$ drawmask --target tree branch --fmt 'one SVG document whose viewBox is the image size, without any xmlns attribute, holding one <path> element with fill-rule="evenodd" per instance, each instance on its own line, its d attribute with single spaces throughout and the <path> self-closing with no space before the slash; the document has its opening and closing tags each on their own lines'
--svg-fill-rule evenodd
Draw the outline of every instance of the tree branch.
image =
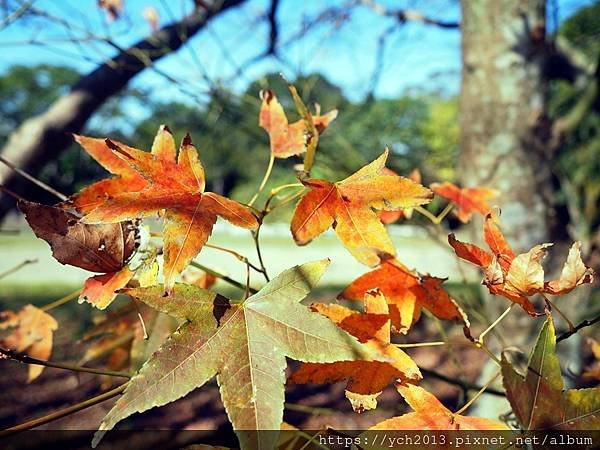
<svg viewBox="0 0 600 450">
<path fill-rule="evenodd" d="M 556 337 L 556 341 L 557 343 L 566 339 L 577 333 L 581 329 L 588 327 L 600 322 L 600 315 L 599 315 L 591 319 L 587 319 L 576 325 L 573 329 L 566 332 Z"/>
<path fill-rule="evenodd" d="M 132 78 L 161 58 L 177 50 L 192 36 L 202 29 L 210 19 L 217 16 L 222 12 L 243 3 L 246 0 L 220 0 L 213 3 L 210 7 L 198 8 L 180 21 L 165 26 L 128 48 L 120 51 L 117 56 L 83 77 L 74 85 L 69 93 L 59 99 L 40 115 L 26 121 L 11 134 L 6 144 L 0 153 L 18 167 L 35 177 L 48 161 L 56 158 L 72 141 L 69 133 L 79 132 L 90 118 L 104 103 L 107 99 L 121 91 Z M 0 167 L 0 183 L 17 192 L 22 191 L 26 185 L 14 172 L 6 168 Z M 15 202 L 0 193 L 0 222 Z"/>
<path fill-rule="evenodd" d="M 452 29 L 457 29 L 461 26 L 458 22 L 448 21 L 443 21 L 426 16 L 419 11 L 411 9 L 388 9 L 372 0 L 360 0 L 361 4 L 369 8 L 378 15 L 395 18 L 401 24 L 411 21 L 421 22 L 428 25 L 433 25 L 441 28 Z"/>
</svg>

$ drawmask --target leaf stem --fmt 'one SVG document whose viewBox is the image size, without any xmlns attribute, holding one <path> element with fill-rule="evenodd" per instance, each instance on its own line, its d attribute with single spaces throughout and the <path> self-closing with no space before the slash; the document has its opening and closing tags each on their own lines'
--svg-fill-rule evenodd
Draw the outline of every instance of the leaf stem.
<svg viewBox="0 0 600 450">
<path fill-rule="evenodd" d="M 16 272 L 22 268 L 30 264 L 38 263 L 38 259 L 27 259 L 13 267 L 1 273 L 0 274 L 0 279 L 1 279 Z"/>
<path fill-rule="evenodd" d="M 114 397 L 122 393 L 131 382 L 127 381 L 119 386 L 92 398 L 39 418 L 31 420 L 4 430 L 0 430 L 0 437 L 9 435 L 34 428 L 59 419 L 95 405 Z"/>
<path fill-rule="evenodd" d="M 246 287 L 245 285 L 223 274 L 194 261 L 189 264 L 192 266 L 200 269 L 242 290 L 245 291 Z M 249 291 L 252 293 L 258 292 L 258 290 L 251 287 L 249 287 Z"/>
<path fill-rule="evenodd" d="M 551 309 L 553 309 L 564 319 L 568 326 L 570 331 L 571 331 L 575 330 L 575 326 L 571 320 L 557 307 L 555 303 L 551 301 L 544 295 L 542 295 L 542 296 Z"/>
<path fill-rule="evenodd" d="M 81 289 L 79 289 L 61 298 L 39 308 L 41 309 L 41 310 L 45 312 L 49 311 L 70 301 L 78 297 L 81 291 Z"/>
<path fill-rule="evenodd" d="M 8 349 L 0 348 L 0 359 L 4 358 L 19 362 L 26 364 L 42 365 L 43 366 L 78 372 L 90 373 L 100 375 L 127 378 L 131 378 L 131 375 L 126 373 L 107 370 L 97 369 L 65 363 L 59 363 L 50 361 L 42 360 L 18 353 Z"/>
<path fill-rule="evenodd" d="M 482 386 L 482 388 L 468 401 L 458 410 L 453 415 L 460 415 L 465 411 L 478 399 L 484 394 L 489 387 L 501 374 L 499 369 L 492 378 Z"/>
<path fill-rule="evenodd" d="M 223 247 L 211 244 L 206 243 L 204 246 L 208 248 L 212 248 L 216 250 L 222 251 L 230 254 L 237 258 L 240 261 L 247 265 L 254 270 L 262 274 L 262 269 L 251 263 L 247 257 L 233 250 Z"/>
<path fill-rule="evenodd" d="M 260 231 L 262 224 L 262 220 L 261 220 L 257 229 L 251 233 L 254 241 L 257 255 L 262 274 L 267 282 L 271 281 L 270 280 L 263 260 L 262 253 L 260 245 Z"/>
<path fill-rule="evenodd" d="M 483 343 L 483 338 L 499 324 L 508 314 L 511 311 L 515 304 L 513 302 L 492 324 L 481 333 L 477 339 L 477 342 L 479 342 Z"/>
<path fill-rule="evenodd" d="M 469 343 L 465 343 L 440 341 L 434 342 L 426 342 L 416 343 L 396 344 L 392 344 L 399 348 L 413 348 L 426 347 L 443 346 L 460 345 L 464 345 L 469 346 Z"/>
<path fill-rule="evenodd" d="M 454 207 L 453 203 L 449 203 L 437 216 L 433 214 L 429 211 L 421 206 L 414 207 L 414 210 L 418 212 L 424 216 L 431 221 L 434 225 L 439 225 L 442 221 L 451 211 Z"/>
<path fill-rule="evenodd" d="M 252 206 L 262 192 L 272 172 L 274 164 L 275 156 L 273 152 L 271 152 L 269 161 L 268 166 L 261 182 L 258 189 L 248 204 L 248 206 Z"/>
</svg>

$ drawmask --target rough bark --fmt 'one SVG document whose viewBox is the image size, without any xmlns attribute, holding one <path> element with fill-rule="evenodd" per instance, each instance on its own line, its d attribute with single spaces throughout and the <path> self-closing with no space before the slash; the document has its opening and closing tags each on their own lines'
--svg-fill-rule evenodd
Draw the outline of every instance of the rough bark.
<svg viewBox="0 0 600 450">
<path fill-rule="evenodd" d="M 462 0 L 462 54 L 463 62 L 460 104 L 461 136 L 461 150 L 459 162 L 461 181 L 466 186 L 489 186 L 501 190 L 502 227 L 517 252 L 525 251 L 542 242 L 555 242 L 547 272 L 553 273 L 562 262 L 567 252 L 569 216 L 566 212 L 555 205 L 555 195 L 560 185 L 552 171 L 552 161 L 561 142 L 557 138 L 554 125 L 547 115 L 548 76 L 566 77 L 564 73 L 550 73 L 548 69 L 555 54 L 549 53 L 545 33 L 545 0 Z M 496 328 L 511 344 L 519 346 L 529 343 L 539 323 L 520 311 L 514 311 Z M 576 370 L 579 360 L 576 336 L 559 350 L 562 360 Z M 477 414 L 496 416 L 506 406 L 497 400 L 484 397 L 477 405 Z M 509 304 L 502 299 L 487 295 L 486 305 L 491 321 Z M 572 298 L 566 303 L 561 301 L 561 309 L 569 315 L 583 302 L 584 298 Z M 491 362 L 480 378 L 486 382 L 497 368 Z M 496 339 L 490 342 L 496 351 L 501 350 Z M 480 224 L 476 224 L 477 236 L 481 237 Z M 575 81 L 578 72 L 572 71 L 571 78 Z"/>
<path fill-rule="evenodd" d="M 210 19 L 224 11 L 242 3 L 246 0 L 225 0 L 214 2 L 213 7 L 200 7 L 180 21 L 166 26 L 127 49 L 122 49 L 117 56 L 81 78 L 72 88 L 69 93 L 52 104 L 47 111 L 26 121 L 12 133 L 0 154 L 20 168 L 33 175 L 37 174 L 47 162 L 57 157 L 72 141 L 70 134 L 79 132 L 88 120 L 104 103 L 107 99 L 122 90 L 132 78 L 144 70 L 155 61 L 177 50 L 191 37 L 203 28 Z M 20 177 L 7 167 L 0 164 L 0 184 L 15 192 L 25 193 L 29 183 Z M 0 222 L 14 204 L 13 199 L 0 193 Z"/>
<path fill-rule="evenodd" d="M 460 172 L 464 185 L 491 185 L 502 192 L 502 220 L 512 242 L 520 249 L 525 249 L 537 243 L 550 240 L 550 230 L 546 225 L 555 221 L 552 208 L 547 207 L 552 204 L 553 186 L 546 145 L 551 133 L 546 113 L 547 84 L 544 77 L 545 49 L 545 0 L 479 0 L 462 2 L 462 41 L 463 65 L 460 103 L 461 121 L 461 137 Z"/>
</svg>

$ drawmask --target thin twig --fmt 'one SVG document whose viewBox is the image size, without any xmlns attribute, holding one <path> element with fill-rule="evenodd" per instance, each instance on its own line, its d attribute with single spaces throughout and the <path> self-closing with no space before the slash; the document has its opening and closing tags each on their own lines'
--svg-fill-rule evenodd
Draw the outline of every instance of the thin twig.
<svg viewBox="0 0 600 450">
<path fill-rule="evenodd" d="M 587 319 L 576 325 L 573 330 L 570 330 L 560 335 L 556 339 L 557 343 L 566 339 L 570 337 L 575 334 L 582 329 L 593 325 L 600 322 L 600 315 L 599 315 L 591 319 Z"/>
<path fill-rule="evenodd" d="M 42 417 L 14 426 L 5 430 L 0 430 L 0 437 L 11 435 L 23 431 L 35 428 L 67 416 L 105 401 L 116 396 L 121 394 L 129 384 L 129 381 L 118 387 L 92 398 Z"/>
<path fill-rule="evenodd" d="M 247 265 L 254 270 L 262 274 L 262 269 L 251 263 L 247 257 L 233 250 L 223 247 L 212 244 L 207 243 L 203 246 L 228 253 L 232 255 L 237 259 Z"/>
<path fill-rule="evenodd" d="M 48 304 L 41 307 L 39 308 L 43 311 L 46 312 L 64 304 L 78 297 L 81 291 L 79 288 L 78 290 L 66 295 L 63 297 Z"/>
<path fill-rule="evenodd" d="M 555 303 L 551 301 L 544 295 L 542 295 L 547 305 L 552 309 L 556 310 L 557 313 L 564 319 L 568 326 L 570 331 L 574 331 L 575 327 L 572 321 L 557 307 Z"/>
<path fill-rule="evenodd" d="M 262 192 L 272 172 L 274 164 L 275 156 L 273 152 L 271 152 L 269 163 L 258 189 L 248 204 L 248 206 L 252 206 Z"/>
<path fill-rule="evenodd" d="M 8 349 L 0 348 L 0 357 L 26 364 L 42 365 L 43 366 L 78 372 L 93 373 L 91 374 L 103 375 L 126 378 L 132 378 L 128 373 L 98 369 L 64 363 L 60 363 L 42 360 L 18 353 Z"/>
<path fill-rule="evenodd" d="M 242 290 L 246 289 L 245 285 L 227 276 L 194 261 L 189 264 L 192 266 L 200 269 L 207 273 L 216 277 Z M 253 293 L 259 292 L 256 288 L 249 287 L 249 292 Z"/>
<path fill-rule="evenodd" d="M 478 399 L 483 395 L 492 383 L 500 376 L 501 372 L 499 369 L 492 378 L 482 386 L 482 388 L 468 401 L 458 410 L 453 415 L 460 415 L 465 411 Z"/>
<path fill-rule="evenodd" d="M 1 279 L 16 272 L 22 268 L 30 264 L 34 264 L 38 262 L 38 259 L 27 259 L 13 267 L 1 273 L 0 274 L 0 279 Z"/>
<path fill-rule="evenodd" d="M 478 391 L 482 389 L 482 386 L 470 383 L 460 380 L 448 377 L 433 370 L 421 368 L 420 369 L 423 375 L 438 379 L 452 385 L 458 386 L 466 390 L 474 390 Z M 487 387 L 484 392 L 489 394 L 498 396 L 505 397 L 505 393 L 501 391 Z"/>
<path fill-rule="evenodd" d="M 437 378 L 437 379 L 446 383 L 461 387 L 466 390 L 473 391 L 477 391 L 481 390 L 482 386 L 453 378 L 448 377 L 434 370 L 428 369 L 424 369 L 420 367 L 419 369 L 423 375 L 433 378 Z M 505 393 L 496 389 L 489 387 L 485 389 L 485 393 L 488 394 L 495 395 L 499 397 L 506 397 Z"/>
<path fill-rule="evenodd" d="M 256 251 L 261 269 L 261 271 L 266 281 L 269 282 L 270 280 L 263 260 L 262 255 L 260 244 L 260 229 L 262 225 L 262 219 L 257 229 L 251 233 L 255 244 Z"/>
<path fill-rule="evenodd" d="M 22 170 L 17 167 L 12 163 L 0 155 L 0 161 L 10 168 L 16 173 L 20 175 L 36 185 L 41 188 L 52 194 L 58 198 L 62 201 L 68 200 L 66 196 L 45 183 Z"/>
</svg>

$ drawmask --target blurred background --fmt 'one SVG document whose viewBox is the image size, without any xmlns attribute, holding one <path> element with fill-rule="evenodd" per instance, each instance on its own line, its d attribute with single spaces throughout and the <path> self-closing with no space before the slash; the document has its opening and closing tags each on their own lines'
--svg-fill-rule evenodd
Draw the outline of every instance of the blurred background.
<svg viewBox="0 0 600 450">
<path fill-rule="evenodd" d="M 113 138 L 147 150 L 160 124 L 167 124 L 178 140 L 190 132 L 207 170 L 207 189 L 247 203 L 257 188 L 269 160 L 268 135 L 258 126 L 259 90 L 270 88 L 278 95 L 292 121 L 298 117 L 280 73 L 295 84 L 306 104 L 320 103 L 323 112 L 337 107 L 339 115 L 320 140 L 314 175 L 332 180 L 343 178 L 378 156 L 386 145 L 392 150 L 388 165 L 402 176 L 419 167 L 425 184 L 448 180 L 464 187 L 481 186 L 499 189 L 503 228 L 518 252 L 542 242 L 555 242 L 547 271 L 554 274 L 562 264 L 571 241 L 582 240 L 584 261 L 599 272 L 600 259 L 600 2 L 591 0 L 335 0 L 313 1 L 279 0 L 0 0 L 0 157 L 68 196 L 107 174 L 71 139 L 69 132 Z M 54 262 L 46 242 L 34 239 L 9 196 L 0 193 L 0 274 L 25 260 L 38 260 L 0 280 L 0 310 L 30 302 L 42 304 L 77 289 L 89 274 Z M 484 326 L 495 314 L 478 312 L 485 299 L 478 287 L 480 274 L 459 263 L 444 243 L 450 228 L 472 241 L 481 242 L 481 219 L 463 227 L 452 215 L 440 229 L 429 225 L 419 217 L 389 227 L 401 261 L 424 272 L 448 278 L 453 294 L 469 312 L 475 311 L 474 324 Z M 365 271 L 329 233 L 298 251 L 287 228 L 293 210 L 290 206 L 271 216 L 263 234 L 266 264 L 273 274 L 294 263 L 325 256 L 334 261 L 320 296 L 333 293 Z M 53 204 L 58 200 L 5 165 L 0 163 L 0 183 L 26 199 Z M 574 321 L 599 313 L 600 303 L 593 288 L 584 288 L 563 307 Z M 219 223 L 210 242 L 254 256 L 251 237 Z M 476 381 L 483 363 L 473 360 L 454 370 L 449 357 L 427 352 L 421 362 Z M 205 248 L 197 260 L 241 280 L 245 267 L 228 255 Z M 278 160 L 267 189 L 295 181 L 294 165 L 301 159 Z M 36 410 L 33 406 L 2 416 L 11 423 Z M 68 321 L 73 312 L 88 314 L 76 306 L 56 313 Z M 460 403 L 457 391 L 446 386 L 449 402 Z M 435 213 L 446 205 L 437 200 L 428 208 Z M 416 330 L 423 337 L 440 330 Z"/>
</svg>

